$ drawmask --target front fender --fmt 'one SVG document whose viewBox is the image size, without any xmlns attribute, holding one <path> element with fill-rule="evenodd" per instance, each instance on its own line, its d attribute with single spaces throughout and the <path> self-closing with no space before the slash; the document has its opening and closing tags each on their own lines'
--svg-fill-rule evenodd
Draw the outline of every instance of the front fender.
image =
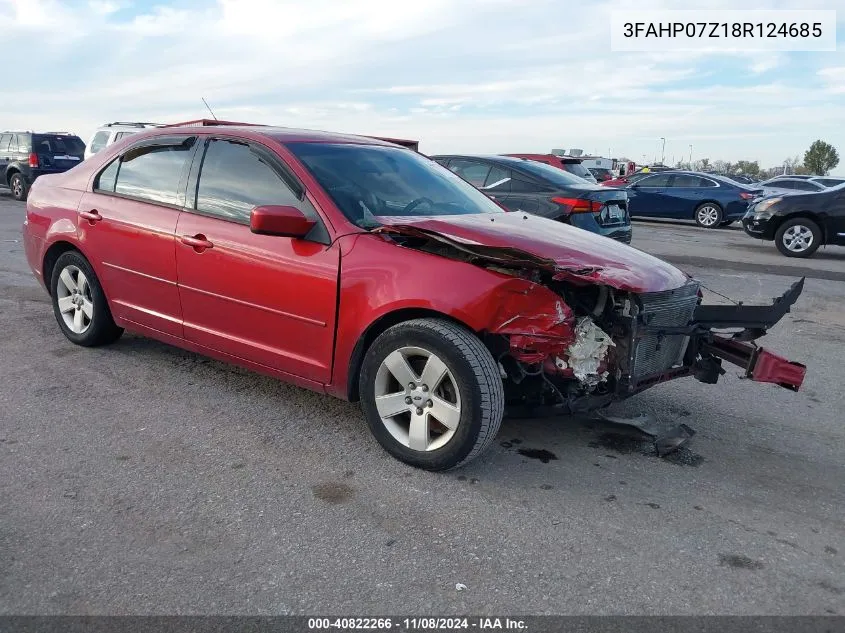
<svg viewBox="0 0 845 633">
<path fill-rule="evenodd" d="M 388 237 L 368 234 L 359 234 L 342 238 L 337 326 L 332 379 L 328 391 L 345 398 L 356 346 L 372 324 L 397 311 L 417 311 L 442 315 L 459 322 L 475 332 L 487 332 L 509 336 L 512 355 L 527 362 L 536 362 L 571 343 L 574 327 L 572 312 L 559 296 L 543 286 L 530 281 L 457 260 L 401 246 Z"/>
</svg>

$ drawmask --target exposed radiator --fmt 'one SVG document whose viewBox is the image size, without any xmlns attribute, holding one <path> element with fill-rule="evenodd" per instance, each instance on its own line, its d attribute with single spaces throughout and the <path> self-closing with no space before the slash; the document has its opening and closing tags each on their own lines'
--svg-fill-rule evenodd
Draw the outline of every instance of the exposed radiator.
<svg viewBox="0 0 845 633">
<path fill-rule="evenodd" d="M 674 290 L 639 295 L 643 305 L 642 317 L 648 326 L 684 327 L 689 323 L 693 316 L 698 299 L 699 283 L 691 282 L 682 287 Z M 681 335 L 662 335 L 650 332 L 643 335 L 636 344 L 632 373 L 635 380 L 664 372 L 679 364 L 686 349 L 688 337 Z"/>
</svg>

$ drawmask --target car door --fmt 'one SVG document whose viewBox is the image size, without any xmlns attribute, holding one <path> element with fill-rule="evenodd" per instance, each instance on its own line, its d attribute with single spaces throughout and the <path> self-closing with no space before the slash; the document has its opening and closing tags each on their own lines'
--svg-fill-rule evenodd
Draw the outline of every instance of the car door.
<svg viewBox="0 0 845 633">
<path fill-rule="evenodd" d="M 655 217 L 665 217 L 667 210 L 672 205 L 667 202 L 665 194 L 669 184 L 670 174 L 658 174 L 642 177 L 627 187 L 628 195 L 628 206 L 630 215 L 634 216 Z"/>
<path fill-rule="evenodd" d="M 286 373 L 324 384 L 330 380 L 336 312 L 339 248 L 330 245 L 324 224 L 301 186 L 277 155 L 264 146 L 233 138 L 216 137 L 207 140 L 190 179 L 188 209 L 178 218 L 176 260 L 186 339 L 200 345 Z M 318 222 L 313 240 L 254 234 L 249 229 L 250 212 L 256 205 L 293 205 Z"/>
<path fill-rule="evenodd" d="M 94 177 L 91 190 L 83 195 L 78 208 L 78 237 L 84 251 L 94 265 L 116 317 L 176 337 L 183 337 L 181 306 L 177 287 L 175 234 L 178 218 L 185 199 L 184 192 L 192 156 L 197 145 L 195 136 L 176 135 L 154 138 L 133 146 L 111 162 Z"/>
<path fill-rule="evenodd" d="M 705 198 L 701 179 L 695 175 L 679 173 L 671 176 L 663 193 L 662 200 L 663 208 L 662 217 L 678 219 L 689 219 L 693 217 L 694 210 Z"/>
</svg>

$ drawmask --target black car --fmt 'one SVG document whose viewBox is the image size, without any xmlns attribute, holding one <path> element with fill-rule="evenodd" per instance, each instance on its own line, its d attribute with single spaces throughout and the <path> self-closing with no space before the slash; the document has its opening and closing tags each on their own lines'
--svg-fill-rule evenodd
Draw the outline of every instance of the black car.
<svg viewBox="0 0 845 633">
<path fill-rule="evenodd" d="M 576 227 L 629 244 L 632 234 L 627 193 L 623 190 L 591 184 L 561 169 L 532 160 L 503 156 L 440 155 L 432 158 L 475 186 L 509 210 L 520 211 L 564 222 Z"/>
<path fill-rule="evenodd" d="M 759 199 L 752 203 L 742 221 L 746 233 L 753 237 L 765 240 L 774 240 L 781 253 L 789 257 L 809 257 L 822 245 L 845 245 L 845 183 L 819 192 L 793 193 Z"/>
<path fill-rule="evenodd" d="M 0 185 L 10 188 L 14 199 L 22 201 L 26 199 L 29 189 L 39 175 L 64 172 L 80 163 L 84 158 L 85 144 L 79 137 L 71 134 L 50 132 L 45 133 L 23 132 L 3 132 L 0 136 Z"/>
</svg>

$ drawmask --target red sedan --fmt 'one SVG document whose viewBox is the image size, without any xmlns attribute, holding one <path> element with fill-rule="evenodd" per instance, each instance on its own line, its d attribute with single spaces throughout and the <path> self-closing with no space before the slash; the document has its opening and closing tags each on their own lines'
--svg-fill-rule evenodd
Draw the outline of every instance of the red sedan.
<svg viewBox="0 0 845 633">
<path fill-rule="evenodd" d="M 446 470 L 474 459 L 492 442 L 507 407 L 566 413 L 596 409 L 669 379 L 688 375 L 713 384 L 722 372 L 722 359 L 742 366 L 750 378 L 798 389 L 805 369 L 749 343 L 780 319 L 802 291 L 800 281 L 771 306 L 704 306 L 697 282 L 670 265 L 625 245 L 538 216 L 508 212 L 453 173 L 412 150 L 371 138 L 260 127 L 159 128 L 124 139 L 66 173 L 38 178 L 28 199 L 24 236 L 28 264 L 50 294 L 58 325 L 69 341 L 86 347 L 113 343 L 125 329 L 345 399 L 361 400 L 369 427 L 382 446 L 401 461 L 432 470 Z M 723 327 L 739 332 L 733 337 L 713 333 Z"/>
</svg>

